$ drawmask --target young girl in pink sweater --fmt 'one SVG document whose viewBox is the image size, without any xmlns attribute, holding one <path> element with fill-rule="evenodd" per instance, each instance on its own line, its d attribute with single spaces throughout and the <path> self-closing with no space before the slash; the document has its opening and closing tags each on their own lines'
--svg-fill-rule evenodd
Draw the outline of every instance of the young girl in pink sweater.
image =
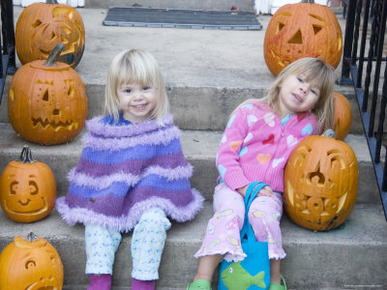
<svg viewBox="0 0 387 290">
<path fill-rule="evenodd" d="M 246 257 L 240 245 L 240 230 L 243 226 L 245 213 L 244 198 L 248 186 L 251 182 L 260 181 L 269 185 L 262 189 L 252 204 L 248 215 L 257 241 L 268 242 L 270 265 L 270 290 L 279 290 L 286 289 L 286 284 L 280 273 L 280 261 L 285 258 L 286 254 L 282 246 L 282 238 L 280 224 L 283 208 L 282 192 L 284 188 L 283 177 L 285 165 L 291 152 L 302 139 L 314 134 L 320 134 L 327 129 L 333 129 L 334 115 L 333 95 L 334 79 L 334 70 L 318 58 L 303 58 L 292 63 L 280 73 L 264 99 L 250 99 L 239 105 L 231 115 L 219 147 L 216 161 L 219 177 L 213 198 L 215 214 L 208 223 L 203 243 L 194 257 L 200 258 L 197 272 L 192 283 L 186 289 L 209 289 L 214 271 L 222 259 L 238 262 Z"/>
</svg>

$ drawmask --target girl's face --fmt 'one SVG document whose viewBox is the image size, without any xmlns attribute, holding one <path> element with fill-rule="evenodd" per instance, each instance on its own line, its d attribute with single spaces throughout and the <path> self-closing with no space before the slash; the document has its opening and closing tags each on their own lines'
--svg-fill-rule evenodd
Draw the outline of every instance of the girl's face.
<svg viewBox="0 0 387 290">
<path fill-rule="evenodd" d="M 155 108 L 157 104 L 157 96 L 156 92 L 157 90 L 154 86 L 150 85 L 142 85 L 135 83 L 130 84 L 124 84 L 117 89 L 117 94 L 124 119 L 125 119 L 133 123 L 138 123 L 143 121 L 149 118 L 152 112 Z"/>
<path fill-rule="evenodd" d="M 284 117 L 289 114 L 295 114 L 305 112 L 312 110 L 319 99 L 320 95 L 320 89 L 316 87 L 312 87 L 309 83 L 305 81 L 305 75 L 296 76 L 298 75 L 292 75 L 285 79 L 280 88 L 278 99 L 278 105 L 277 110 L 280 117 Z"/>
</svg>

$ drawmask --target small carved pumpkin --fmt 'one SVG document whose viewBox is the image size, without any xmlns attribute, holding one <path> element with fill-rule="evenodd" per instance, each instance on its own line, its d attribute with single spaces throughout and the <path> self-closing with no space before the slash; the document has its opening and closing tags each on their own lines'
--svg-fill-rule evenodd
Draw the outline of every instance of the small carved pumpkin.
<svg viewBox="0 0 387 290">
<path fill-rule="evenodd" d="M 67 64 L 60 62 L 56 62 L 56 58 L 64 46 L 60 43 L 52 53 L 47 61 L 39 60 L 34 61 L 23 66 L 17 71 L 13 78 L 9 88 L 8 111 L 10 123 L 14 129 L 20 136 L 29 141 L 41 144 L 48 145 L 58 144 L 68 142 L 77 136 L 84 127 L 87 116 L 87 101 L 85 87 L 78 73 Z"/>
<path fill-rule="evenodd" d="M 349 102 L 345 96 L 337 92 L 334 92 L 333 95 L 334 95 L 335 113 L 335 138 L 339 140 L 344 140 L 348 134 L 351 128 L 352 120 L 352 111 L 351 106 Z"/>
<path fill-rule="evenodd" d="M 296 60 L 305 57 L 318 57 L 335 68 L 337 67 L 340 61 L 342 52 L 342 34 L 340 26 L 334 12 L 329 7 L 316 4 L 312 3 L 307 3 L 287 4 L 279 8 L 270 20 L 265 33 L 264 44 L 264 56 L 266 64 L 273 75 L 278 75 L 281 71 L 285 67 Z"/>
<path fill-rule="evenodd" d="M 343 142 L 329 137 L 321 136 L 309 136 L 300 142 L 291 154 L 288 161 L 285 171 L 284 182 L 285 182 L 284 201 L 285 209 L 289 217 L 297 224 L 308 229 L 319 231 L 325 231 L 333 229 L 341 225 L 348 217 L 352 211 L 356 201 L 358 185 L 358 165 L 356 157 L 350 146 Z"/>
<path fill-rule="evenodd" d="M 60 290 L 63 286 L 63 265 L 60 256 L 54 247 L 43 238 L 31 233 L 25 237 L 21 236 L 15 237 L 13 241 L 5 247 L 0 256 L 0 289 L 45 289 Z"/>
<path fill-rule="evenodd" d="M 80 61 L 83 54 L 85 43 L 85 33 L 83 21 L 78 11 L 72 6 L 65 4 L 59 4 L 54 0 L 47 3 L 34 3 L 26 7 L 22 12 L 17 20 L 15 32 L 15 47 L 21 63 L 25 64 L 38 59 L 43 60 L 47 59 L 50 53 L 58 43 L 65 43 L 65 48 L 62 52 L 59 61 L 64 62 L 75 68 Z"/>
<path fill-rule="evenodd" d="M 44 163 L 33 160 L 30 148 L 25 144 L 21 154 L 20 160 L 11 161 L 5 168 L 2 173 L 0 179 L 0 198 L 1 206 L 6 215 L 13 220 L 19 222 L 33 222 L 44 218 L 51 212 L 55 204 L 56 198 L 56 184 L 54 175 L 49 166 Z"/>
</svg>

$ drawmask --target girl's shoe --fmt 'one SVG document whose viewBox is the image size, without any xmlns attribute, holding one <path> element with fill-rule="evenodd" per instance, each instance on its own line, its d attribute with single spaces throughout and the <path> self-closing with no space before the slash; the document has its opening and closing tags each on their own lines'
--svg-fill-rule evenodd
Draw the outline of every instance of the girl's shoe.
<svg viewBox="0 0 387 290">
<path fill-rule="evenodd" d="M 269 287 L 269 290 L 287 290 L 287 287 L 286 282 L 283 276 L 281 274 L 281 284 L 271 283 Z"/>
<path fill-rule="evenodd" d="M 98 275 L 94 274 L 91 274 L 89 275 L 90 283 L 87 288 L 87 290 L 110 290 L 111 288 L 111 280 L 112 276 L 109 274 L 102 274 Z"/>
<path fill-rule="evenodd" d="M 155 286 L 156 280 L 147 281 L 139 280 L 138 280 L 134 278 L 132 280 L 132 284 L 131 289 L 134 290 L 154 290 L 155 288 Z"/>
<path fill-rule="evenodd" d="M 211 286 L 209 281 L 202 279 L 198 280 L 197 280 L 191 283 L 187 286 L 186 290 L 211 290 Z"/>
</svg>

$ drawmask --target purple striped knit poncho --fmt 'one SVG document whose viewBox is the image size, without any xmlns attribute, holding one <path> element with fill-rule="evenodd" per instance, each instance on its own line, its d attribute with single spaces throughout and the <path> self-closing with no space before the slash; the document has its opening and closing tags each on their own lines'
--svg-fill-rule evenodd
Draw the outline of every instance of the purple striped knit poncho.
<svg viewBox="0 0 387 290">
<path fill-rule="evenodd" d="M 59 213 L 66 222 L 71 225 L 78 223 L 98 225 L 123 232 L 127 232 L 134 228 L 143 212 L 152 207 L 158 207 L 164 210 L 167 215 L 174 220 L 181 222 L 192 220 L 202 207 L 204 199 L 198 191 L 192 188 L 189 179 L 192 175 L 192 166 L 186 161 L 182 151 L 180 140 L 181 131 L 173 124 L 173 118 L 170 114 L 163 119 L 164 126 L 159 126 L 155 120 L 151 120 L 136 124 L 115 125 L 110 117 L 97 117 L 87 121 L 88 134 L 83 137 L 83 149 L 78 165 L 69 172 L 68 177 L 70 184 L 67 196 L 58 198 L 56 206 Z"/>
</svg>

